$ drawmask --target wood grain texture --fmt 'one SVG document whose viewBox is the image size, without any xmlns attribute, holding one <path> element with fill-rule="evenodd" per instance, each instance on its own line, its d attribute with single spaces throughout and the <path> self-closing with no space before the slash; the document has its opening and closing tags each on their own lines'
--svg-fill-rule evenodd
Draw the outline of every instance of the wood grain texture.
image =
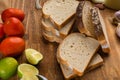
<svg viewBox="0 0 120 80">
<path fill-rule="evenodd" d="M 26 29 L 25 36 L 24 38 L 26 42 L 26 48 L 32 48 L 37 50 L 41 52 L 44 56 L 44 58 L 42 62 L 35 66 L 39 69 L 39 73 L 48 78 L 48 80 L 64 80 L 64 78 L 63 76 L 60 68 L 59 65 L 56 60 L 56 52 L 58 44 L 54 43 L 50 43 L 45 40 L 42 36 L 41 31 L 41 19 L 42 13 L 41 15 L 41 10 L 36 10 L 35 7 L 35 0 L 10 0 L 11 2 L 11 7 L 22 9 L 24 12 L 25 10 L 25 15 L 26 15 L 24 20 L 23 23 Z M 109 56 L 107 57 L 103 57 L 104 59 L 104 65 L 99 68 L 96 69 L 91 71 L 83 76 L 82 78 L 78 77 L 72 80 L 120 80 L 120 40 L 116 37 L 115 32 L 115 28 L 109 21 L 109 17 L 113 16 L 113 11 L 105 10 L 101 11 L 101 12 L 103 15 L 104 19 L 106 23 L 107 30 L 110 43 L 111 48 L 109 49 L 111 50 Z M 27 62 L 25 57 L 24 53 L 19 57 L 17 59 L 19 63 L 23 63 Z M 18 76 L 16 75 L 9 80 L 19 80 Z"/>
</svg>

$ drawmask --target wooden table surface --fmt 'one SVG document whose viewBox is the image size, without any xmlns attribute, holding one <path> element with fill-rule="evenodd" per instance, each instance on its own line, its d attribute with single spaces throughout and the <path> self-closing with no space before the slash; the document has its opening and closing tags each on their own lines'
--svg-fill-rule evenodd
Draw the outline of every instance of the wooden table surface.
<svg viewBox="0 0 120 80">
<path fill-rule="evenodd" d="M 39 73 L 43 75 L 49 79 L 47 80 L 64 80 L 64 78 L 58 63 L 57 64 L 56 57 L 56 51 L 58 44 L 54 43 L 50 43 L 48 42 L 42 37 L 41 32 L 41 19 L 42 13 L 41 15 L 41 10 L 36 10 L 35 7 L 35 0 L 11 0 L 11 7 L 22 9 L 25 13 L 25 15 L 26 15 L 24 20 L 23 23 L 26 29 L 25 35 L 26 47 L 27 48 L 31 48 L 35 49 L 39 51 L 43 54 L 44 58 L 38 65 L 35 66 L 39 69 Z M 113 11 L 105 10 L 103 11 L 102 11 L 106 25 L 107 30 L 110 44 L 111 47 L 110 48 L 111 52 L 110 50 L 109 56 L 105 57 L 106 56 L 102 56 L 104 59 L 104 63 L 101 67 L 91 71 L 90 72 L 85 74 L 84 76 L 80 78 L 80 77 L 75 78 L 74 80 L 120 80 L 120 45 L 120 40 L 116 37 L 115 32 L 115 27 L 111 25 L 109 21 L 109 17 L 113 15 Z M 23 63 L 27 62 L 24 54 L 23 54 L 18 58 L 17 59 L 19 63 Z M 18 76 L 16 75 L 9 80 L 19 80 Z"/>
</svg>

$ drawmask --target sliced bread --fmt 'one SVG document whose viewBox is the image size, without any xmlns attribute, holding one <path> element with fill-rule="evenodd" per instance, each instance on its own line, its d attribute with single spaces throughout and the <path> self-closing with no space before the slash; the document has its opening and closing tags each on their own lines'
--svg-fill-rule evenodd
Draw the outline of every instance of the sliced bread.
<svg viewBox="0 0 120 80">
<path fill-rule="evenodd" d="M 49 0 L 45 2 L 42 9 L 43 15 L 44 17 L 49 18 L 50 18 L 51 22 L 55 23 L 57 25 L 58 29 L 62 29 L 60 28 L 64 26 L 62 25 L 65 25 L 66 22 L 69 21 L 70 17 L 71 19 L 74 14 L 75 16 L 76 9 L 79 3 L 79 1 L 73 0 Z"/>
<path fill-rule="evenodd" d="M 69 22 L 63 27 L 59 30 L 60 34 L 61 37 L 64 38 L 67 36 L 72 28 L 73 24 L 75 20 L 75 18 L 74 18 L 69 21 L 71 22 Z"/>
<path fill-rule="evenodd" d="M 62 38 L 65 38 L 69 33 L 71 29 L 74 22 L 75 18 L 73 18 L 63 27 L 59 30 L 56 29 L 54 24 L 48 19 L 43 18 L 42 21 L 42 26 L 45 31 L 48 31 L 53 33 L 53 35 L 59 35 L 55 33 L 57 32 L 56 31 L 60 33 L 60 37 Z"/>
<path fill-rule="evenodd" d="M 48 19 L 44 18 L 42 18 L 42 23 L 41 21 L 42 26 L 45 31 L 50 31 L 54 33 L 56 31 L 54 30 L 58 30 L 54 27 L 56 26 Z"/>
<path fill-rule="evenodd" d="M 87 37 L 83 34 L 77 33 L 73 33 L 69 35 L 61 42 L 61 45 L 60 43 L 59 47 L 57 51 L 59 52 L 57 52 L 60 58 L 59 59 L 61 60 L 62 64 L 64 64 L 73 68 L 74 73 L 80 75 L 78 76 L 82 76 L 84 73 L 88 65 L 94 54 L 95 54 L 99 47 L 99 42 L 96 40 L 92 38 L 88 37 Z"/>
<path fill-rule="evenodd" d="M 62 42 L 62 38 L 61 38 L 57 35 L 53 35 L 53 33 L 52 32 L 44 31 L 43 29 L 42 33 L 43 37 L 50 42 L 55 42 L 59 43 Z M 57 32 L 56 30 L 56 34 L 60 34 Z"/>
<path fill-rule="evenodd" d="M 85 35 L 89 36 L 95 37 L 94 29 L 92 21 L 92 18 L 90 10 L 93 6 L 91 2 L 89 1 L 80 1 L 79 5 L 78 6 L 76 11 L 76 15 L 77 19 L 76 20 L 76 24 L 78 24 L 78 30 L 82 33 L 87 34 Z"/>
<path fill-rule="evenodd" d="M 110 47 L 107 34 L 106 29 L 106 27 L 103 19 L 98 8 L 96 7 L 95 7 L 91 9 L 92 19 L 94 26 L 95 30 L 95 34 L 97 38 L 101 45 L 103 52 L 108 53 L 109 53 L 110 49 Z"/>
<path fill-rule="evenodd" d="M 103 64 L 103 60 L 99 54 L 97 52 L 93 57 L 88 66 L 86 70 L 86 72 L 87 72 L 100 66 Z M 60 64 L 61 69 L 65 78 L 66 79 L 70 79 L 78 75 L 74 73 L 72 68 L 65 65 L 59 62 Z"/>
</svg>

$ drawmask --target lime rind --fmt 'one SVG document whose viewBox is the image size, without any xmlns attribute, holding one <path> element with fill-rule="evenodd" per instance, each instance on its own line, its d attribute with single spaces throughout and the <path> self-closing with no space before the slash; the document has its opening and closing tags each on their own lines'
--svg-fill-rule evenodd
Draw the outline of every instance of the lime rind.
<svg viewBox="0 0 120 80">
<path fill-rule="evenodd" d="M 23 63 L 24 64 L 20 64 L 18 67 L 18 75 L 21 79 L 23 76 L 32 76 L 40 74 L 39 73 L 38 69 L 34 66 L 29 64 Z"/>
<path fill-rule="evenodd" d="M 39 52 L 36 50 L 29 48 L 30 49 L 26 49 L 25 52 L 26 57 L 28 62 L 31 64 L 35 65 L 39 63 L 43 58 L 43 55 Z"/>
<path fill-rule="evenodd" d="M 34 75 L 32 76 L 26 76 L 28 75 L 24 76 L 19 80 L 39 80 L 39 78 L 38 77 Z"/>
</svg>

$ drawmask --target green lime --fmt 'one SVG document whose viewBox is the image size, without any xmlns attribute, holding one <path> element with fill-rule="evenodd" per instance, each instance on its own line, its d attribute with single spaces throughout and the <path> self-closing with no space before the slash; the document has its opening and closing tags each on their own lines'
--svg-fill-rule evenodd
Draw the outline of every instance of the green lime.
<svg viewBox="0 0 120 80">
<path fill-rule="evenodd" d="M 17 60 L 11 57 L 7 57 L 0 60 L 0 78 L 2 78 L 4 80 L 8 79 L 13 76 L 16 72 L 17 70 L 18 62 L 16 61 Z"/>
<path fill-rule="evenodd" d="M 40 79 L 36 76 L 35 75 L 31 76 L 24 76 L 19 80 L 38 80 Z"/>
<path fill-rule="evenodd" d="M 38 64 L 43 58 L 43 55 L 41 53 L 34 49 L 28 48 L 30 49 L 26 49 L 25 52 L 26 57 L 29 63 L 33 64 L 34 65 Z"/>
<path fill-rule="evenodd" d="M 20 64 L 18 67 L 18 75 L 21 79 L 23 76 L 30 76 L 28 77 L 38 75 L 39 73 L 38 69 L 34 66 L 29 64 L 23 63 L 24 64 Z"/>
</svg>

